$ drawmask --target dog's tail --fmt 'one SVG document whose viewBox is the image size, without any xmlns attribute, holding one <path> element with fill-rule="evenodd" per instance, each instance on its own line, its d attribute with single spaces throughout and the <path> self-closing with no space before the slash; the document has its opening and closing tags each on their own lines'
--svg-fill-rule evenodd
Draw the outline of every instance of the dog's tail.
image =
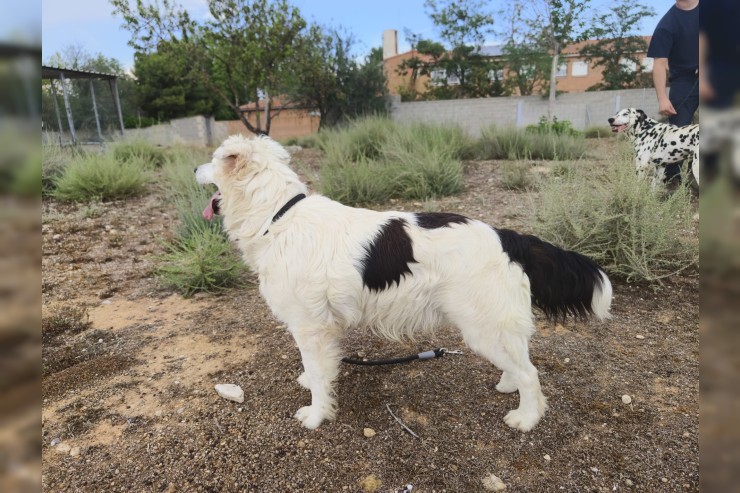
<svg viewBox="0 0 740 493">
<path fill-rule="evenodd" d="M 609 318 L 612 298 L 612 286 L 609 279 L 602 269 L 592 260 L 576 252 L 563 250 L 532 235 L 521 235 L 508 229 L 496 229 L 503 249 L 511 261 L 520 264 L 529 279 L 533 304 L 543 310 L 549 319 L 562 319 L 569 315 L 580 317 L 594 315 L 601 320 Z"/>
</svg>

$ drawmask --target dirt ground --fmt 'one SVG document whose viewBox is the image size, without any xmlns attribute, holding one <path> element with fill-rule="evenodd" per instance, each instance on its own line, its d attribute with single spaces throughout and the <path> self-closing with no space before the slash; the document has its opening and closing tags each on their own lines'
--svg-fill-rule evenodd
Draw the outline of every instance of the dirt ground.
<svg viewBox="0 0 740 493">
<path fill-rule="evenodd" d="M 198 295 L 188 300 L 161 288 L 153 274 L 154 255 L 162 252 L 161 240 L 172 234 L 175 211 L 154 192 L 142 198 L 100 205 L 98 210 L 46 201 L 43 219 L 43 309 L 45 316 L 66 306 L 87 307 L 92 325 L 84 330 L 44 335 L 42 428 L 43 486 L 48 492 L 357 492 L 395 492 L 412 483 L 414 493 L 487 491 L 483 479 L 494 473 L 514 492 L 698 492 L 699 385 L 698 274 L 690 271 L 656 286 L 615 282 L 614 318 L 606 323 L 586 322 L 547 323 L 540 317 L 530 350 L 551 408 L 537 427 L 525 435 L 506 426 L 502 416 L 518 405 L 518 394 L 500 394 L 493 390 L 501 372 L 471 353 L 392 367 L 343 366 L 337 386 L 340 411 L 336 420 L 312 432 L 301 427 L 291 415 L 311 399 L 295 380 L 302 371 L 299 354 L 287 331 L 274 320 L 254 284 L 219 295 Z M 381 207 L 399 210 L 447 210 L 522 231 L 536 192 L 509 191 L 500 186 L 500 162 L 468 163 L 463 195 L 426 203 L 398 201 Z M 438 346 L 466 350 L 455 330 L 445 329 L 433 339 L 398 345 L 358 333 L 346 341 L 346 353 L 374 357 L 403 356 Z M 245 400 L 241 405 L 220 398 L 214 390 L 215 383 L 234 383 L 244 388 Z M 310 178 L 315 173 L 319 152 L 305 149 L 293 157 L 298 168 Z M 592 143 L 592 166 L 607 166 L 611 142 Z M 411 436 L 390 416 L 386 404 L 418 437 Z M 549 164 L 541 164 L 534 171 L 547 174 Z M 375 436 L 365 437 L 364 428 L 374 429 Z M 622 402 L 622 395 L 632 396 L 630 405 Z"/>
</svg>

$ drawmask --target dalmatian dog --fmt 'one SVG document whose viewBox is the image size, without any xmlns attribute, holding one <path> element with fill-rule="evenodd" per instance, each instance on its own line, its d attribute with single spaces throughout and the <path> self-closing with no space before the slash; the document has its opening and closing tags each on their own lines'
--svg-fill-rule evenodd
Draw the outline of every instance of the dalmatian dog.
<svg viewBox="0 0 740 493">
<path fill-rule="evenodd" d="M 649 117 L 642 109 L 628 108 L 620 111 L 608 120 L 613 132 L 625 132 L 634 146 L 636 154 L 635 159 L 635 164 L 638 175 L 642 178 L 652 177 L 651 183 L 653 191 L 666 182 L 665 169 L 668 164 L 681 163 L 687 159 L 692 159 L 692 173 L 697 185 L 699 184 L 699 125 L 695 124 L 682 127 L 665 123 L 661 123 Z"/>
</svg>

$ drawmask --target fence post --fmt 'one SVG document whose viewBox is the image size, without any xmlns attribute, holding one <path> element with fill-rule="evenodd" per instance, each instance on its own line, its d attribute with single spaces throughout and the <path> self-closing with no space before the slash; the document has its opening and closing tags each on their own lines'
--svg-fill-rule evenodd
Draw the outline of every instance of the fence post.
<svg viewBox="0 0 740 493">
<path fill-rule="evenodd" d="M 60 83 L 62 87 L 63 97 L 65 105 L 65 108 L 68 120 L 70 132 L 72 138 L 73 144 L 77 145 L 77 139 L 71 108 L 70 106 L 68 93 L 66 85 L 66 80 L 63 74 L 64 73 L 60 73 Z"/>
<path fill-rule="evenodd" d="M 615 114 L 619 112 L 621 109 L 621 93 L 617 93 L 615 96 Z"/>
<path fill-rule="evenodd" d="M 521 128 L 523 125 L 523 102 L 521 98 L 519 98 L 517 104 L 517 117 L 516 124 L 517 128 Z"/>
</svg>

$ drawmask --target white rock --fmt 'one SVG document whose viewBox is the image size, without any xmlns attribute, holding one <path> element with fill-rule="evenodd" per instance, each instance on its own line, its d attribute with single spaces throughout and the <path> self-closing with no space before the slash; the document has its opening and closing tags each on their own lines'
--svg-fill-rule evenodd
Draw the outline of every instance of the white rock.
<svg viewBox="0 0 740 493">
<path fill-rule="evenodd" d="M 570 362 L 570 358 L 565 358 L 564 361 L 565 363 L 569 363 Z"/>
<path fill-rule="evenodd" d="M 645 339 L 645 336 L 641 335 L 640 336 L 639 334 L 635 336 L 635 338 L 640 340 Z"/>
<path fill-rule="evenodd" d="M 55 241 L 61 241 L 62 237 L 62 235 L 60 234 L 54 234 L 52 238 Z"/>
<path fill-rule="evenodd" d="M 375 430 L 371 428 L 364 428 L 363 431 L 364 436 L 367 438 L 371 438 L 377 434 Z"/>
<path fill-rule="evenodd" d="M 64 454 L 68 454 L 69 453 L 71 449 L 70 445 L 65 443 L 61 443 L 55 448 L 56 452 Z"/>
<path fill-rule="evenodd" d="M 621 399 L 624 404 L 630 404 L 632 401 L 632 399 L 630 395 L 625 394 L 625 395 L 622 396 Z"/>
<path fill-rule="evenodd" d="M 506 487 L 505 483 L 499 478 L 493 474 L 489 474 L 489 475 L 483 478 L 482 482 L 485 489 L 489 491 L 505 491 Z"/>
<path fill-rule="evenodd" d="M 73 447 L 70 452 L 70 456 L 76 456 L 80 455 L 81 451 L 79 447 Z"/>
<path fill-rule="evenodd" d="M 215 389 L 219 396 L 232 401 L 240 403 L 244 403 L 244 393 L 241 387 L 237 385 L 231 384 L 215 384 Z"/>
<path fill-rule="evenodd" d="M 544 455 L 544 459 L 549 462 L 551 460 L 551 456 L 550 458 L 549 454 L 545 454 L 547 455 Z"/>
<path fill-rule="evenodd" d="M 55 438 L 51 440 L 50 444 L 53 448 L 54 447 L 60 443 L 62 441 L 58 438 Z"/>
<path fill-rule="evenodd" d="M 625 479 L 625 485 L 628 486 L 633 486 L 634 483 L 629 479 Z"/>
</svg>

